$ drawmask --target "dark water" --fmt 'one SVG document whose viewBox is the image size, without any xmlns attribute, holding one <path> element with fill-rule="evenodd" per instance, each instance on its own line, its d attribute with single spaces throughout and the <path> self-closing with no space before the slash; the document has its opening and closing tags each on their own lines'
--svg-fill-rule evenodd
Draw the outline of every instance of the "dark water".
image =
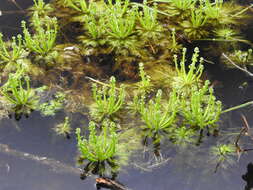
<svg viewBox="0 0 253 190">
<path fill-rule="evenodd" d="M 243 180 L 241 176 L 246 173 L 246 168 L 249 162 L 253 162 L 253 153 L 249 152 L 241 157 L 240 161 L 229 167 L 225 170 L 219 169 L 217 173 L 214 173 L 215 165 L 211 163 L 208 151 L 207 146 L 219 142 L 220 138 L 208 137 L 200 147 L 195 147 L 185 150 L 178 151 L 177 155 L 173 155 L 174 158 L 166 164 L 149 171 L 144 171 L 133 165 L 123 169 L 117 180 L 134 190 L 205 190 L 243 190 L 246 183 Z M 77 167 L 75 159 L 77 154 L 76 143 L 74 138 L 68 139 L 54 135 L 51 130 L 55 124 L 63 120 L 63 114 L 58 114 L 55 118 L 49 117 L 41 117 L 39 113 L 34 112 L 28 119 L 23 118 L 21 121 L 17 122 L 13 120 L 3 120 L 0 124 L 0 143 L 9 145 L 10 148 L 42 157 L 52 158 L 73 167 Z M 94 182 L 94 178 L 88 178 L 84 181 L 80 180 L 78 175 L 64 172 L 53 171 L 51 167 L 39 163 L 31 160 L 5 154 L 0 152 L 0 190 L 91 190 L 95 189 Z M 253 82 L 238 71 L 223 71 L 219 68 L 213 67 L 209 74 L 212 79 L 220 81 L 223 86 L 222 88 L 217 88 L 217 95 L 222 100 L 226 107 L 234 106 L 247 100 L 252 100 L 253 94 Z M 0 15 L 0 31 L 9 36 L 14 35 L 20 32 L 20 21 L 26 17 L 18 13 Z M 253 120 L 249 111 L 245 109 L 224 115 L 223 121 L 220 126 L 222 130 L 231 131 L 239 131 L 242 126 L 240 115 L 243 112 L 247 118 L 250 125 L 253 125 Z M 0 6 L 0 10 L 11 11 L 18 10 L 14 4 L 6 0 L 1 0 Z M 17 0 L 16 2 L 24 9 L 33 2 L 30 0 Z M 243 89 L 239 87 L 244 79 L 248 80 L 248 87 Z M 141 164 L 139 156 L 132 160 L 133 163 Z M 248 143 L 247 148 L 252 148 L 253 144 L 249 139 L 245 139 Z M 167 152 L 171 152 L 169 145 L 164 148 Z M 73 128 L 79 127 L 80 123 L 74 123 Z M 175 154 L 174 150 L 171 154 Z M 83 118 L 84 121 L 88 121 Z"/>
</svg>

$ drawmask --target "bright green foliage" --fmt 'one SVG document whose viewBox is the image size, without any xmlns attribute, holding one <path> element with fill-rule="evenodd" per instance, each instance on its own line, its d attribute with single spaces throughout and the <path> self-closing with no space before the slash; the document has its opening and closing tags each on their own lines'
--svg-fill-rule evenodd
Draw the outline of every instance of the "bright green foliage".
<svg viewBox="0 0 253 190">
<path fill-rule="evenodd" d="M 65 97 L 66 97 L 64 93 L 60 92 L 58 92 L 55 94 L 55 98 L 48 102 L 43 103 L 39 105 L 39 109 L 43 115 L 48 116 L 54 116 L 56 112 L 63 108 L 63 105 L 65 101 Z"/>
<path fill-rule="evenodd" d="M 16 37 L 12 37 L 12 41 L 9 47 L 7 43 L 3 41 L 3 36 L 1 32 L 0 34 L 0 62 L 5 63 L 14 63 L 19 59 L 23 58 L 25 53 L 24 46 L 23 48 L 22 41 L 22 37 L 23 36 L 19 35 Z M 10 49 L 12 50 L 9 50 Z"/>
<path fill-rule="evenodd" d="M 49 15 L 49 12 L 50 14 L 53 10 L 52 6 L 49 4 L 47 4 L 43 1 L 45 0 L 33 0 L 34 4 L 31 8 L 28 9 L 32 12 L 33 15 L 36 11 L 37 13 L 40 17 L 44 17 Z"/>
<path fill-rule="evenodd" d="M 195 131 L 191 130 L 193 129 L 186 128 L 184 125 L 183 127 L 179 127 L 175 129 L 171 135 L 172 140 L 174 144 L 179 145 L 181 147 L 185 147 L 189 144 L 194 142 L 193 136 L 195 135 Z"/>
<path fill-rule="evenodd" d="M 154 2 L 158 2 L 167 3 L 171 6 L 170 9 L 178 9 L 180 11 L 185 11 L 190 9 L 194 7 L 197 1 L 198 0 L 157 0 Z"/>
<path fill-rule="evenodd" d="M 147 104 L 143 101 L 141 102 L 140 107 L 140 111 L 141 118 L 145 124 L 144 127 L 145 130 L 148 130 L 148 136 L 152 136 L 159 133 L 169 130 L 170 127 L 175 123 L 176 119 L 176 115 L 178 111 L 178 98 L 176 94 L 177 93 L 172 92 L 168 101 L 166 102 L 162 102 L 162 91 L 160 90 L 159 89 L 154 100 L 151 99 Z"/>
<path fill-rule="evenodd" d="M 189 100 L 186 98 L 181 100 L 182 109 L 181 112 L 182 115 L 186 121 L 186 123 L 190 125 L 191 127 L 199 129 L 203 129 L 208 126 L 213 126 L 219 121 L 220 115 L 222 111 L 222 106 L 221 102 L 216 100 L 215 96 L 213 94 L 213 90 L 209 85 L 210 81 L 206 81 L 204 86 L 198 90 L 199 89 L 193 88 L 192 91 L 193 91 L 191 95 Z"/>
<path fill-rule="evenodd" d="M 171 34 L 171 41 L 172 41 L 170 46 L 169 47 L 170 51 L 175 53 L 179 51 L 182 47 L 182 45 L 177 42 L 176 39 L 176 32 L 175 28 L 173 28 Z"/>
<path fill-rule="evenodd" d="M 92 87 L 93 94 L 93 98 L 95 101 L 95 109 L 94 109 L 92 114 L 97 118 L 103 119 L 105 117 L 110 117 L 118 111 L 119 111 L 122 106 L 124 102 L 125 96 L 125 91 L 123 86 L 122 85 L 119 89 L 117 88 L 116 87 L 116 81 L 114 77 L 111 77 L 110 79 L 110 83 L 108 86 L 104 86 L 100 89 L 98 89 L 96 84 L 93 84 L 93 89 Z"/>
<path fill-rule="evenodd" d="M 229 53 L 229 58 L 236 64 L 245 68 L 245 66 L 250 65 L 252 65 L 253 63 L 253 56 L 252 49 L 248 49 L 248 51 L 235 50 L 235 51 L 230 54 Z M 230 67 L 235 67 L 235 66 L 231 64 L 231 63 L 226 60 L 225 59 L 225 63 Z"/>
<path fill-rule="evenodd" d="M 138 93 L 144 95 L 145 95 L 150 92 L 152 91 L 153 86 L 150 80 L 150 76 L 146 74 L 145 70 L 144 72 L 144 67 L 143 63 L 139 63 L 139 76 L 141 77 L 141 81 L 137 84 L 138 88 Z"/>
<path fill-rule="evenodd" d="M 202 74 L 204 68 L 202 64 L 201 64 L 203 59 L 201 57 L 200 62 L 200 63 L 198 66 L 196 65 L 198 61 L 199 54 L 199 50 L 197 47 L 194 49 L 194 53 L 192 57 L 191 63 L 189 66 L 189 71 L 187 71 L 186 66 L 186 48 L 183 48 L 183 53 L 182 58 L 180 64 L 180 69 L 176 54 L 174 57 L 174 60 L 176 68 L 177 76 L 176 76 L 173 78 L 172 87 L 177 90 L 177 92 L 185 94 L 189 94 L 189 92 L 188 91 L 195 86 L 199 86 L 200 78 Z"/>
<path fill-rule="evenodd" d="M 202 0 L 204 1 L 200 1 L 201 5 L 200 8 L 204 9 L 204 11 L 208 18 L 215 19 L 219 19 L 221 15 L 221 11 L 223 4 L 223 0 L 217 0 L 213 3 L 212 3 L 208 0 Z"/>
<path fill-rule="evenodd" d="M 168 2 L 169 2 L 175 7 L 181 10 L 187 10 L 193 7 L 195 4 L 197 0 L 168 0 Z"/>
<path fill-rule="evenodd" d="M 90 11 L 90 6 L 86 1 L 82 0 L 64 0 L 64 6 L 72 8 L 77 11 L 84 13 L 89 13 Z"/>
<path fill-rule="evenodd" d="M 107 8 L 106 10 L 108 15 L 107 15 L 110 19 L 110 16 L 114 16 L 118 18 L 122 18 L 129 10 L 130 1 L 128 0 L 123 1 L 121 0 L 115 0 L 115 2 L 112 0 L 108 0 L 108 4 L 105 4 L 106 8 Z"/>
<path fill-rule="evenodd" d="M 69 135 L 71 133 L 71 129 L 69 117 L 65 117 L 64 122 L 56 125 L 54 128 L 54 131 L 59 135 Z"/>
<path fill-rule="evenodd" d="M 160 24 L 158 20 L 157 9 L 156 7 L 148 7 L 146 1 L 144 2 L 143 11 L 139 12 L 138 16 L 140 25 L 139 30 L 140 30 L 139 32 L 142 37 L 143 38 L 149 40 L 158 40 L 162 33 L 164 32 L 163 29 L 162 25 Z"/>
<path fill-rule="evenodd" d="M 25 21 L 22 21 L 22 25 L 24 34 L 24 42 L 26 47 L 31 51 L 43 56 L 46 56 L 54 48 L 56 40 L 58 29 L 57 21 L 56 18 L 53 18 L 45 17 L 42 22 L 37 13 L 35 11 L 33 18 L 33 25 L 35 29 L 35 34 L 31 35 L 27 29 Z"/>
<path fill-rule="evenodd" d="M 87 32 L 87 34 L 79 37 L 80 41 L 86 46 L 97 47 L 104 45 L 106 42 L 106 40 L 104 38 L 104 36 L 105 30 L 103 25 L 105 21 L 104 20 L 103 18 L 96 20 L 95 16 L 91 15 L 90 16 L 86 16 L 84 27 Z"/>
<path fill-rule="evenodd" d="M 208 30 L 205 29 L 205 28 L 207 17 L 203 12 L 201 9 L 193 9 L 191 12 L 190 19 L 189 21 L 187 20 L 182 23 L 182 27 L 184 28 L 184 31 L 188 37 L 188 38 L 193 39 L 200 39 L 207 36 L 208 34 Z"/>
<path fill-rule="evenodd" d="M 30 83 L 29 78 L 28 76 L 23 76 L 23 71 L 19 70 L 15 73 L 10 73 L 9 76 L 8 80 L 1 88 L 1 93 L 4 97 L 12 106 L 12 111 L 14 111 L 16 115 L 28 114 L 33 110 L 37 109 L 38 101 L 39 97 L 36 95 L 35 90 L 30 87 Z M 25 87 L 22 86 L 26 85 L 25 86 Z"/>
<path fill-rule="evenodd" d="M 239 33 L 234 30 L 230 28 L 221 28 L 214 30 L 215 37 L 216 36 L 220 39 L 228 40 L 232 40 L 235 39 L 238 34 Z"/>
<path fill-rule="evenodd" d="M 113 123 L 107 124 L 103 126 L 102 125 L 102 130 L 100 134 L 97 134 L 95 123 L 91 122 L 90 121 L 89 128 L 90 133 L 88 139 L 85 139 L 85 137 L 81 136 L 80 128 L 76 128 L 76 132 L 78 144 L 77 145 L 80 152 L 82 158 L 87 160 L 91 162 L 102 162 L 108 160 L 112 160 L 115 155 L 116 155 L 118 142 L 118 137 L 115 131 L 115 124 Z"/>
<path fill-rule="evenodd" d="M 226 169 L 228 165 L 232 165 L 235 161 L 234 162 L 233 158 L 236 154 L 236 149 L 234 145 L 232 144 L 219 144 L 219 145 L 212 147 L 210 153 L 212 157 L 212 161 L 215 161 L 217 165 L 216 164 L 216 169 L 217 171 L 218 167 L 222 167 L 222 168 Z"/>
<path fill-rule="evenodd" d="M 127 56 L 128 52 L 126 53 L 124 51 L 125 49 L 134 53 L 138 45 L 137 40 L 135 35 L 133 35 L 134 33 L 136 19 L 136 15 L 135 11 L 131 11 L 131 12 L 127 14 L 124 18 L 122 17 L 117 17 L 115 14 L 110 16 L 110 20 L 107 22 L 106 26 L 106 30 L 108 37 L 107 39 L 108 43 L 112 49 L 121 54 L 126 54 Z"/>
</svg>

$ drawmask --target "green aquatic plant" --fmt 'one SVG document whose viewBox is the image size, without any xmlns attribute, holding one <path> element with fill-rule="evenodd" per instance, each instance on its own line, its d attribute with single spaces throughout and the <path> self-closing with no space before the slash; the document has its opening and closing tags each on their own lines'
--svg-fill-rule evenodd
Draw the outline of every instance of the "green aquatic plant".
<svg viewBox="0 0 253 190">
<path fill-rule="evenodd" d="M 12 106 L 12 110 L 15 114 L 16 118 L 20 118 L 22 114 L 29 115 L 31 111 L 35 110 L 37 107 L 39 102 L 39 98 L 36 94 L 36 91 L 30 87 L 30 80 L 28 76 L 24 76 L 22 71 L 19 70 L 15 73 L 10 73 L 8 77 L 9 77 L 7 82 L 1 87 L 0 92 L 7 102 L 8 101 Z"/>
<path fill-rule="evenodd" d="M 160 90 L 159 89 L 154 100 L 152 99 L 146 104 L 143 100 L 139 106 L 140 106 L 139 111 L 141 118 L 144 123 L 143 129 L 146 131 L 146 135 L 152 137 L 153 137 L 167 131 L 171 129 L 172 125 L 176 122 L 176 116 L 178 112 L 178 98 L 175 92 L 172 92 L 168 100 L 165 102 L 162 101 L 162 91 Z"/>
<path fill-rule="evenodd" d="M 139 75 L 141 79 L 141 81 L 137 83 L 138 93 L 144 95 L 145 95 L 153 90 L 153 84 L 151 83 L 151 79 L 149 75 L 148 76 L 144 70 L 144 66 L 143 63 L 139 63 Z"/>
<path fill-rule="evenodd" d="M 184 33 L 186 34 L 189 39 L 194 39 L 192 40 L 200 39 L 207 36 L 209 32 L 209 31 L 206 27 L 206 22 L 208 18 L 203 12 L 203 10 L 199 9 L 192 9 L 191 12 L 190 19 L 188 20 L 183 21 L 182 24 L 181 24 L 184 29 Z"/>
<path fill-rule="evenodd" d="M 187 71 L 186 64 L 186 53 L 187 49 L 185 48 L 184 47 L 182 52 L 183 52 L 181 61 L 180 62 L 180 69 L 176 54 L 174 57 L 174 62 L 176 67 L 176 71 L 177 75 L 172 79 L 172 87 L 177 90 L 177 92 L 185 94 L 189 94 L 189 90 L 194 86 L 196 86 L 198 87 L 200 83 L 200 78 L 202 74 L 204 68 L 202 64 L 203 60 L 201 57 L 199 62 L 200 62 L 198 66 L 197 65 L 199 54 L 199 50 L 197 47 L 194 49 L 194 53 L 192 56 L 191 63 L 189 66 L 189 71 Z"/>
<path fill-rule="evenodd" d="M 114 77 L 110 77 L 110 84 L 107 85 L 109 86 L 104 86 L 100 89 L 98 88 L 96 84 L 93 84 L 92 90 L 93 94 L 93 98 L 95 102 L 95 105 L 93 111 L 92 109 L 92 114 L 95 118 L 99 118 L 102 119 L 106 117 L 110 117 L 121 109 L 123 104 L 124 104 L 125 96 L 126 94 L 123 85 L 119 88 L 116 87 L 116 81 Z"/>
<path fill-rule="evenodd" d="M 138 53 L 137 52 L 139 42 L 138 44 L 137 42 L 136 35 L 134 35 L 135 31 L 136 14 L 135 11 L 131 11 L 131 12 L 127 14 L 124 18 L 122 17 L 118 17 L 115 15 L 111 15 L 110 18 L 109 22 L 106 23 L 106 28 L 107 42 L 111 48 L 111 49 L 120 54 L 127 55 L 131 52 L 134 54 Z"/>
<path fill-rule="evenodd" d="M 22 43 L 22 37 L 21 35 L 17 35 L 17 37 L 12 37 L 12 41 L 9 44 L 3 41 L 3 36 L 1 32 L 0 34 L 0 62 L 4 64 L 9 64 L 7 63 L 14 64 L 18 60 L 24 58 L 26 53 Z"/>
<path fill-rule="evenodd" d="M 123 0 L 118 0 L 112 1 L 114 0 L 108 0 L 108 3 L 105 4 L 107 13 L 109 17 L 112 16 L 114 16 L 118 18 L 122 18 L 127 12 L 128 11 L 132 11 L 130 10 L 129 9 L 130 2 L 129 0 L 121 1 Z"/>
<path fill-rule="evenodd" d="M 79 12 L 85 13 L 89 13 L 90 11 L 90 4 L 85 1 L 81 0 L 64 0 L 64 6 L 69 7 Z"/>
<path fill-rule="evenodd" d="M 104 45 L 106 42 L 105 35 L 104 37 L 105 31 L 104 25 L 105 21 L 104 18 L 100 18 L 99 20 L 96 20 L 95 16 L 91 15 L 90 16 L 86 16 L 85 19 L 84 29 L 86 30 L 85 34 L 79 37 L 79 39 L 85 47 L 98 47 Z"/>
<path fill-rule="evenodd" d="M 204 0 L 200 1 L 201 6 L 199 7 L 203 9 L 207 17 L 211 19 L 219 19 L 221 15 L 221 11 L 223 4 L 223 0 L 217 0 L 214 2 L 213 3 L 208 0 Z"/>
<path fill-rule="evenodd" d="M 25 45 L 29 50 L 42 56 L 46 56 L 47 55 L 52 51 L 55 46 L 58 29 L 57 19 L 55 18 L 45 17 L 43 20 L 44 22 L 41 21 L 36 11 L 33 17 L 33 23 L 35 30 L 35 34 L 31 35 L 26 26 L 26 25 L 25 21 L 22 21 L 22 25 L 24 36 L 24 43 Z"/>
<path fill-rule="evenodd" d="M 33 0 L 34 3 L 33 6 L 29 8 L 29 12 L 30 10 L 33 15 L 36 11 L 37 13 L 38 14 L 40 18 L 44 18 L 44 17 L 49 15 L 54 9 L 53 8 L 49 3 L 45 3 L 44 0 Z"/>
<path fill-rule="evenodd" d="M 182 10 L 186 10 L 190 9 L 195 6 L 195 5 L 197 1 L 198 0 L 168 0 L 166 1 L 172 4 L 172 5 L 178 9 Z"/>
<path fill-rule="evenodd" d="M 94 122 L 90 122 L 89 126 L 89 130 L 90 132 L 88 140 L 80 134 L 81 132 L 80 128 L 76 128 L 76 132 L 78 144 L 77 145 L 83 159 L 86 159 L 92 162 L 100 162 L 112 159 L 116 154 L 117 150 L 118 138 L 117 134 L 115 130 L 115 126 L 112 122 L 109 126 L 106 126 L 108 125 L 102 126 L 102 130 L 100 134 L 97 134 L 96 130 L 96 126 Z"/>
<path fill-rule="evenodd" d="M 194 142 L 195 131 L 184 126 L 180 127 L 179 127 L 175 129 L 174 130 L 170 137 L 173 143 L 177 145 L 182 148 L 187 147 L 187 145 L 188 145 Z"/>
<path fill-rule="evenodd" d="M 215 172 L 217 171 L 219 167 L 221 167 L 225 169 L 230 165 L 232 165 L 236 161 L 232 158 L 236 156 L 236 149 L 235 145 L 231 144 L 218 144 L 218 145 L 211 148 L 210 152 L 212 160 L 213 163 L 213 160 L 216 164 Z"/>
<path fill-rule="evenodd" d="M 193 88 L 189 101 L 186 97 L 181 100 L 181 113 L 184 118 L 185 119 L 187 124 L 194 128 L 202 130 L 206 127 L 211 126 L 215 126 L 215 124 L 219 121 L 221 113 L 222 113 L 222 104 L 221 102 L 216 100 L 215 96 L 213 94 L 213 88 L 209 86 L 210 82 L 207 80 L 202 88 L 199 89 Z"/>
<path fill-rule="evenodd" d="M 69 137 L 69 133 L 70 134 L 72 129 L 71 129 L 69 117 L 65 117 L 64 122 L 56 125 L 53 129 L 56 133 L 56 134 L 61 135 L 65 135 L 63 136 Z"/>
<path fill-rule="evenodd" d="M 39 105 L 39 108 L 38 108 L 42 114 L 42 115 L 47 116 L 53 116 L 57 113 L 56 112 L 62 109 L 65 102 L 66 95 L 65 94 L 61 92 L 57 92 L 54 96 L 55 97 L 51 100 L 47 102 L 45 102 Z"/>
<path fill-rule="evenodd" d="M 171 43 L 169 47 L 169 48 L 171 52 L 176 53 L 181 49 L 182 49 L 182 44 L 179 44 L 176 39 L 176 31 L 174 27 L 171 32 Z"/>
<path fill-rule="evenodd" d="M 235 66 L 234 64 L 235 64 L 242 68 L 243 69 L 247 70 L 246 66 L 248 65 L 248 66 L 253 64 L 253 56 L 252 49 L 248 49 L 247 51 L 236 50 L 228 55 L 230 60 L 230 61 L 226 59 L 227 60 L 223 60 L 224 64 L 225 62 L 228 67 L 236 68 Z M 233 65 L 232 63 L 231 65 L 231 60 L 234 63 Z"/>
<path fill-rule="evenodd" d="M 116 128 L 114 123 L 110 122 L 103 122 L 101 128 L 101 132 L 97 132 L 95 123 L 91 122 L 89 124 L 89 136 L 87 140 L 84 136 L 81 136 L 81 132 L 80 128 L 76 128 L 77 144 L 80 154 L 80 159 L 89 161 L 85 168 L 85 173 L 91 172 L 95 174 L 103 175 L 108 172 L 109 169 L 113 174 L 119 169 L 119 165 L 120 159 L 124 159 L 122 154 L 120 154 L 121 150 L 120 151 L 119 137 L 116 132 Z"/>
<path fill-rule="evenodd" d="M 146 1 L 144 1 L 144 3 L 143 10 L 138 13 L 138 19 L 140 26 L 138 27 L 141 38 L 143 39 L 143 38 L 147 40 L 153 40 L 155 41 L 159 39 L 163 33 L 163 28 L 161 24 L 158 20 L 157 9 L 157 7 L 155 6 L 151 8 L 148 6 Z"/>
<path fill-rule="evenodd" d="M 186 13 L 190 10 L 194 8 L 197 1 L 198 0 L 155 0 L 155 2 L 160 3 L 166 3 L 166 5 L 164 6 L 167 13 L 172 16 L 179 15 L 181 16 Z"/>
<path fill-rule="evenodd" d="M 219 28 L 214 30 L 214 33 L 217 38 L 218 36 L 218 39 L 231 40 L 238 39 L 238 32 L 237 32 L 233 29 L 227 27 L 225 28 Z"/>
</svg>

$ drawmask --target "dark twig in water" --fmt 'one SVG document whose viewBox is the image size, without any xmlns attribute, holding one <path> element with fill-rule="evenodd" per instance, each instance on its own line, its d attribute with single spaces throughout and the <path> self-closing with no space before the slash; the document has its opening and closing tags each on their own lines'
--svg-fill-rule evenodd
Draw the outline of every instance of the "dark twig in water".
<svg viewBox="0 0 253 190">
<path fill-rule="evenodd" d="M 251 151 L 253 150 L 253 148 L 247 149 L 242 149 L 239 145 L 239 141 L 243 135 L 247 135 L 250 136 L 251 139 L 253 139 L 252 135 L 251 137 L 250 129 L 249 125 L 245 116 L 243 114 L 241 115 L 244 125 L 244 126 L 241 130 L 239 134 L 236 139 L 235 144 L 238 157 L 238 161 L 239 160 L 241 156 L 244 152 Z"/>
<path fill-rule="evenodd" d="M 58 173 L 63 173 L 74 174 L 79 176 L 82 171 L 82 169 L 73 167 L 68 165 L 61 162 L 60 161 L 45 157 L 42 157 L 35 155 L 23 152 L 13 149 L 9 148 L 9 146 L 4 144 L 0 144 L 0 153 L 6 154 L 12 156 L 25 160 L 30 160 L 38 163 L 49 167 L 53 172 Z"/>
<path fill-rule="evenodd" d="M 113 190 L 131 190 L 127 188 L 121 184 L 116 181 L 109 178 L 103 177 L 99 177 L 101 178 L 96 178 L 96 185 L 97 189 L 105 188 Z"/>
</svg>

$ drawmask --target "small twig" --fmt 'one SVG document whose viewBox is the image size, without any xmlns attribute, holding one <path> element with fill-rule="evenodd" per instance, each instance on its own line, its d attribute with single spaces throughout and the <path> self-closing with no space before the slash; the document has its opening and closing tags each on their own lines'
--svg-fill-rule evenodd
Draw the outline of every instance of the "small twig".
<svg viewBox="0 0 253 190">
<path fill-rule="evenodd" d="M 102 82 L 94 79 L 90 77 L 85 76 L 87 77 L 84 78 L 91 80 L 91 81 L 99 84 L 105 86 L 110 87 L 110 85 Z M 121 89 L 116 87 L 117 90 L 119 90 Z"/>
<path fill-rule="evenodd" d="M 241 130 L 239 134 L 236 139 L 235 144 L 236 150 L 237 148 L 236 152 L 237 150 L 238 160 L 239 160 L 242 154 L 245 152 L 253 150 L 252 148 L 248 149 L 242 149 L 239 145 L 239 140 L 241 139 L 242 135 L 246 134 L 247 133 L 251 138 L 252 139 L 253 139 L 251 135 L 250 134 L 250 130 L 249 125 L 246 118 L 242 113 L 241 116 L 244 124 L 244 126 Z"/>
<path fill-rule="evenodd" d="M 253 73 L 249 72 L 245 67 L 245 69 L 241 67 L 236 64 L 224 53 L 222 53 L 222 56 L 226 58 L 230 63 L 238 69 L 244 72 L 250 76 L 253 77 Z"/>
</svg>

